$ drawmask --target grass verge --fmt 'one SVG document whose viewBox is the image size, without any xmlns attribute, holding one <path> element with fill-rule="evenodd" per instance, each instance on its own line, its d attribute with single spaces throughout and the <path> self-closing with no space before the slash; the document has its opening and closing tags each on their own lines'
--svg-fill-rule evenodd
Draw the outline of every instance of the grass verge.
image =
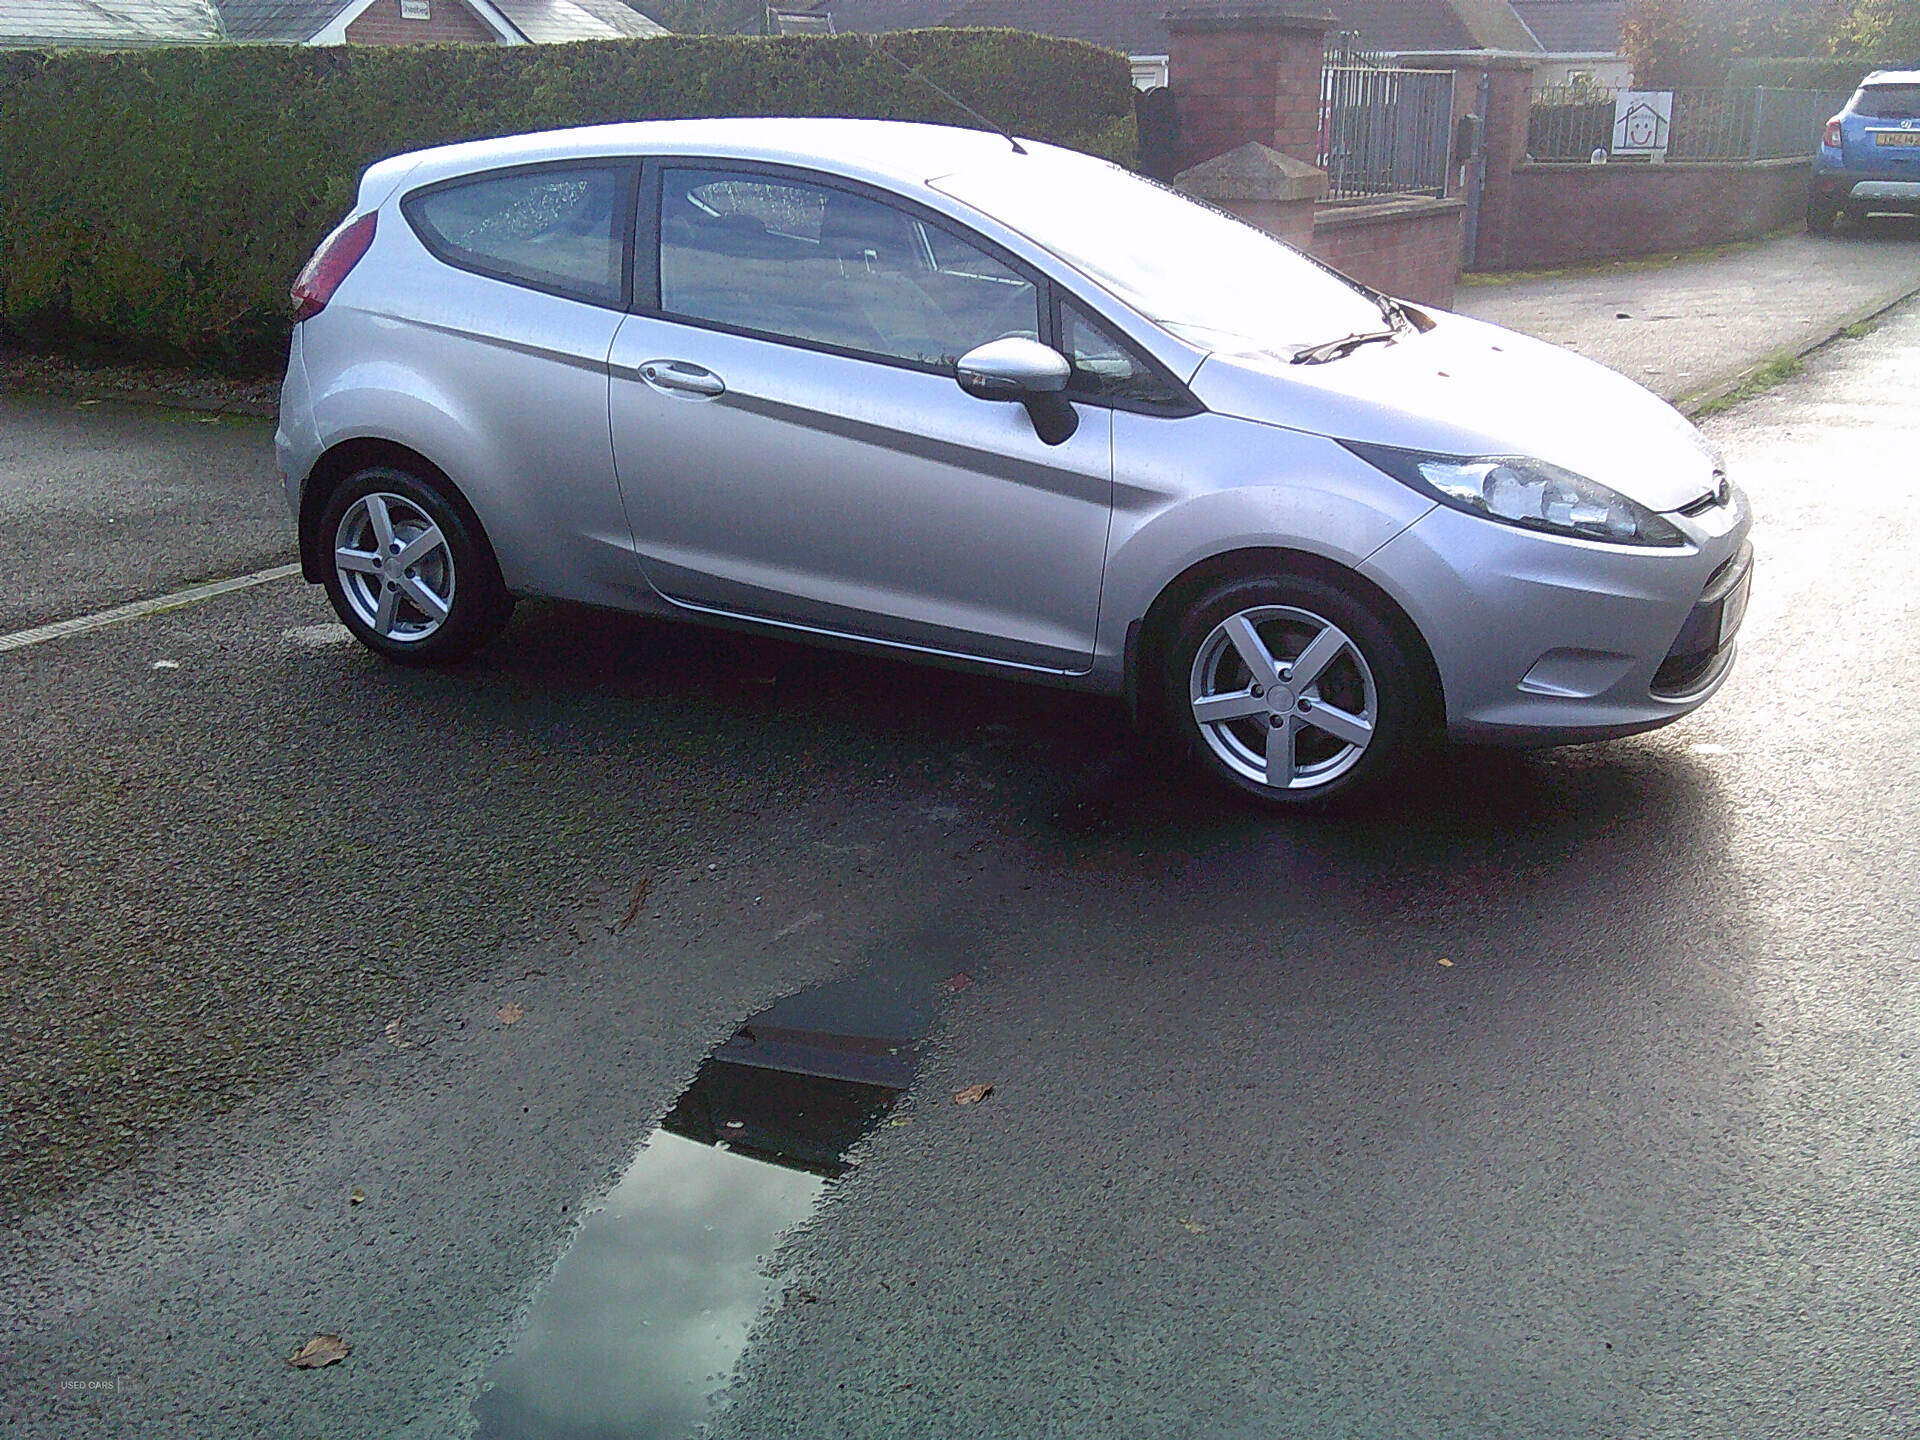
<svg viewBox="0 0 1920 1440">
<path fill-rule="evenodd" d="M 1804 359 L 1801 354 L 1785 350 L 1769 358 L 1749 372 L 1730 389 L 1708 399 L 1690 412 L 1693 419 L 1698 421 L 1731 409 L 1783 383 L 1804 370 Z"/>
</svg>

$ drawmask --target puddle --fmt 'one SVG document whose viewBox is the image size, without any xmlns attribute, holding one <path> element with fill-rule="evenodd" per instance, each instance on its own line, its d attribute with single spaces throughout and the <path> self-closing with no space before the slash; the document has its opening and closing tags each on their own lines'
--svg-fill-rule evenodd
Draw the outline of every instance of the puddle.
<svg viewBox="0 0 1920 1440">
<path fill-rule="evenodd" d="M 745 1348 L 749 1329 L 774 1292 L 766 1264 L 784 1234 L 812 1214 L 858 1141 L 883 1120 L 912 1080 L 948 978 L 963 967 L 946 944 L 916 946 L 917 959 L 872 965 L 843 979 L 785 998 L 752 1017 L 708 1057 L 601 1205 L 590 1212 L 535 1304 L 513 1349 L 493 1367 L 473 1408 L 480 1440 L 679 1440 L 698 1431 Z"/>
</svg>

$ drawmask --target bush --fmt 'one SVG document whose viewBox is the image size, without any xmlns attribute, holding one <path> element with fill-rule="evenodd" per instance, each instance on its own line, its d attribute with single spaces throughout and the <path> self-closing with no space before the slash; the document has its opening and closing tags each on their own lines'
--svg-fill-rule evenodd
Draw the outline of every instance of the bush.
<svg viewBox="0 0 1920 1440">
<path fill-rule="evenodd" d="M 1756 58 L 1737 61 L 1731 67 L 1727 83 L 1730 88 L 1748 90 L 1759 87 L 1836 92 L 1853 90 L 1865 75 L 1876 69 L 1891 67 L 1892 62 L 1877 62 L 1863 57 L 1813 57 L 1809 58 Z"/>
<path fill-rule="evenodd" d="M 972 123 L 928 87 L 872 51 L 864 36 L 761 39 L 684 37 L 553 46 L 357 48 L 229 47 L 103 54 L 0 52 L 0 334 L 29 345 L 111 348 L 257 369 L 283 356 L 289 327 L 287 287 L 315 245 L 351 206 L 361 171 L 382 156 L 465 139 L 620 120 L 737 115 L 834 115 Z M 1132 161 L 1132 92 L 1126 58 L 1088 45 L 1008 31 L 929 30 L 888 36 L 887 49 L 1018 133 Z"/>
</svg>

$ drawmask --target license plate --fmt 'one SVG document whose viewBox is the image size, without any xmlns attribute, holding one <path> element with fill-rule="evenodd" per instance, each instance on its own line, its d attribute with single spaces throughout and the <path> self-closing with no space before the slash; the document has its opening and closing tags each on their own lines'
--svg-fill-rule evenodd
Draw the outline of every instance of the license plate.
<svg viewBox="0 0 1920 1440">
<path fill-rule="evenodd" d="M 1875 146 L 1920 146 L 1920 130 L 1914 131 L 1886 132 L 1878 132 L 1875 137 Z"/>
<path fill-rule="evenodd" d="M 1733 638 L 1743 620 L 1749 604 L 1753 569 L 1750 565 L 1723 602 L 1719 641 L 1719 646 L 1724 648 Z"/>
</svg>

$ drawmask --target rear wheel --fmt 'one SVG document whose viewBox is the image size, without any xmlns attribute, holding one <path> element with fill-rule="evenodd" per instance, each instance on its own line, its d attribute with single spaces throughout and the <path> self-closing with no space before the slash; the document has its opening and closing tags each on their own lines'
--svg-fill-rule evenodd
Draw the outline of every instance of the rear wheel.
<svg viewBox="0 0 1920 1440">
<path fill-rule="evenodd" d="M 513 607 L 492 557 L 460 511 L 434 482 L 395 467 L 375 466 L 354 473 L 333 493 L 318 532 L 325 546 L 325 588 L 337 614 L 361 642 L 384 657 L 407 664 L 429 664 L 465 655 L 493 638 L 505 624 Z"/>
<path fill-rule="evenodd" d="M 1825 235 L 1833 233 L 1843 208 L 1835 202 L 1812 197 L 1807 205 L 1806 227 L 1809 234 Z"/>
<path fill-rule="evenodd" d="M 1311 807 L 1374 785 L 1392 773 L 1425 736 L 1427 708 L 1414 666 L 1394 631 L 1370 605 L 1337 585 L 1311 577 L 1284 575 L 1223 581 L 1189 607 L 1165 651 L 1161 679 L 1164 714 L 1203 768 L 1242 792 L 1276 808 Z"/>
</svg>

